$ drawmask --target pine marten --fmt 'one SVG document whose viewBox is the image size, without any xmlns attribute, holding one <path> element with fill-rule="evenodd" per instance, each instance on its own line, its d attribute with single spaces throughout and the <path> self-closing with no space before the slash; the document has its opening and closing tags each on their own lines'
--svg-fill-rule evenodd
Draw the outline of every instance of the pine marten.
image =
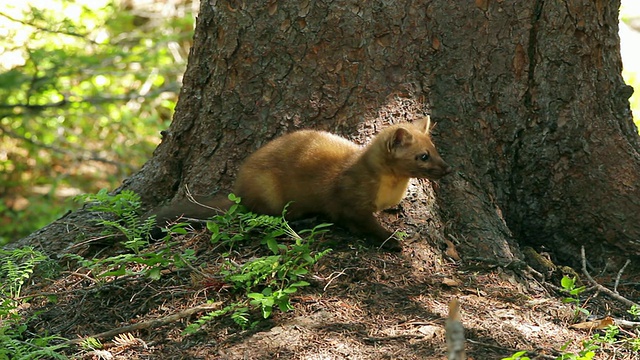
<svg viewBox="0 0 640 360">
<path fill-rule="evenodd" d="M 429 136 L 430 120 L 426 117 L 418 121 L 393 125 L 384 129 L 364 148 L 336 135 L 324 131 L 302 130 L 287 134 L 268 143 L 247 158 L 240 168 L 232 191 L 241 198 L 241 203 L 252 212 L 274 216 L 281 215 L 285 205 L 290 204 L 287 210 L 287 219 L 293 220 L 316 214 L 321 215 L 353 232 L 365 235 L 370 243 L 396 252 L 401 249 L 399 242 L 391 237 L 392 233 L 379 224 L 373 214 L 398 204 L 404 196 L 410 178 L 424 178 L 435 180 L 451 172 L 451 168 L 439 155 Z M 202 219 L 215 215 L 217 211 L 184 201 L 157 213 L 158 225 L 180 216 Z M 203 204 L 225 210 L 232 204 L 219 197 L 198 199 Z"/>
</svg>

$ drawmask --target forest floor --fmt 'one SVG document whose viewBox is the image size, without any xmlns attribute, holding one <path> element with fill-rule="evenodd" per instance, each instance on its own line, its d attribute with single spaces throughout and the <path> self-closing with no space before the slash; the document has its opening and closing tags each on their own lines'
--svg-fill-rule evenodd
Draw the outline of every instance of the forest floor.
<svg viewBox="0 0 640 360">
<path fill-rule="evenodd" d="M 52 294 L 57 296 L 36 296 L 25 311 L 39 314 L 28 326 L 35 333 L 59 334 L 69 339 L 75 339 L 130 326 L 125 336 L 108 336 L 102 339 L 103 349 L 94 351 L 71 346 L 66 355 L 84 359 L 446 359 L 445 323 L 450 300 L 457 298 L 461 306 L 461 320 L 465 328 L 467 357 L 471 359 L 501 359 L 523 349 L 531 359 L 554 359 L 564 354 L 578 354 L 583 348 L 583 341 L 591 339 L 598 330 L 577 330 L 569 327 L 576 322 L 574 305 L 562 303 L 565 296 L 552 289 L 559 287 L 559 279 L 552 284 L 524 278 L 519 274 L 501 267 L 448 260 L 445 256 L 434 256 L 434 245 L 425 240 L 408 240 L 402 253 L 388 253 L 369 248 L 358 242 L 335 244 L 335 236 L 344 241 L 344 234 L 335 233 L 316 243 L 319 249 L 329 246 L 334 250 L 319 260 L 305 279 L 312 284 L 292 295 L 293 310 L 286 312 L 275 310 L 271 318 L 259 321 L 254 328 L 243 330 L 227 316 L 215 318 L 194 334 L 182 335 L 185 327 L 207 312 L 201 310 L 188 317 L 185 313 L 212 300 L 221 306 L 241 299 L 218 277 L 201 277 L 206 270 L 195 273 L 193 269 L 165 270 L 158 281 L 144 277 L 114 277 L 109 282 L 96 282 L 94 276 L 80 267 L 63 273 L 62 278 L 45 280 L 36 278 L 23 291 L 23 295 Z M 210 235 L 204 231 L 181 236 L 178 247 L 194 249 L 202 270 L 208 264 L 213 269 L 220 260 L 220 251 L 211 246 Z M 625 307 L 603 295 L 587 289 L 580 302 L 596 319 L 608 316 L 632 320 Z M 640 354 L 619 343 L 599 343 L 596 359 L 640 359 Z M 638 300 L 639 295 L 637 282 L 628 286 L 622 281 L 619 291 Z M 257 255 L 257 247 L 248 245 L 234 250 L 238 257 Z M 603 285 L 613 284 L 614 279 L 598 277 Z M 102 248 L 101 256 L 108 252 L 118 253 L 114 247 Z M 261 320 L 261 313 L 253 313 L 254 320 Z"/>
</svg>

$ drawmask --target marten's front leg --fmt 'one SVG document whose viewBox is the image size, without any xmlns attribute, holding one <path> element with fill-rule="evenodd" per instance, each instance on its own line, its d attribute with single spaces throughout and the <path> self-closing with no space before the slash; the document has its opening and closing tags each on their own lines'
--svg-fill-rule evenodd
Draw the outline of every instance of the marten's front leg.
<svg viewBox="0 0 640 360">
<path fill-rule="evenodd" d="M 391 251 L 401 251 L 402 247 L 398 240 L 392 237 L 393 233 L 392 233 L 379 224 L 373 213 L 354 213 L 347 215 L 346 214 L 337 222 L 341 225 L 344 226 L 352 232 L 362 234 L 366 236 L 367 242 L 374 246 L 381 247 L 386 250 Z"/>
</svg>

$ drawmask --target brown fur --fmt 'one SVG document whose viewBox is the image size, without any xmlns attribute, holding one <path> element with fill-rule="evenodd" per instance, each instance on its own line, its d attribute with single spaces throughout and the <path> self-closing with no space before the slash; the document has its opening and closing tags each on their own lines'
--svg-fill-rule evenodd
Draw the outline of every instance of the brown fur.
<svg viewBox="0 0 640 360">
<path fill-rule="evenodd" d="M 242 204 L 253 212 L 270 215 L 280 215 L 285 205 L 290 203 L 287 214 L 287 219 L 297 219 L 314 214 L 326 215 L 332 221 L 347 228 L 351 231 L 366 235 L 372 243 L 397 251 L 401 246 L 394 238 L 385 242 L 392 234 L 374 218 L 374 213 L 398 204 L 404 196 L 410 178 L 438 179 L 451 171 L 449 166 L 441 159 L 429 136 L 429 119 L 395 125 L 383 129 L 364 149 L 343 138 L 324 131 L 305 130 L 294 132 L 273 140 L 248 157 L 240 169 L 233 190 L 242 200 Z M 194 205 L 182 204 L 168 213 L 200 218 L 211 216 L 216 212 Z M 229 203 L 218 197 L 213 199 L 199 199 L 206 204 L 227 209 Z M 161 212 L 158 217 L 167 218 L 166 214 Z"/>
</svg>

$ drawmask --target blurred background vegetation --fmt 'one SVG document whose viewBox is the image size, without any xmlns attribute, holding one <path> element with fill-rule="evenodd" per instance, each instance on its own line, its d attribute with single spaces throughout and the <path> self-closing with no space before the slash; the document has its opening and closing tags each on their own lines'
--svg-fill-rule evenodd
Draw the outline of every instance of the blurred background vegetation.
<svg viewBox="0 0 640 360">
<path fill-rule="evenodd" d="M 194 19 L 199 5 L 197 0 L 25 0 L 0 3 L 0 244 L 20 238 L 49 223 L 74 207 L 71 198 L 79 193 L 94 193 L 103 188 L 113 189 L 147 160 L 160 140 L 159 131 L 169 126 L 177 99 L 194 29 Z M 640 125 L 640 90 L 638 33 L 640 14 L 640 0 L 623 0 L 621 31 L 626 81 L 637 89 L 631 101 L 636 123 Z"/>
<path fill-rule="evenodd" d="M 640 1 L 636 0 L 621 0 L 619 34 L 621 42 L 621 52 L 623 63 L 623 76 L 626 83 L 634 87 L 634 92 L 632 96 L 629 100 L 632 111 L 635 124 L 637 128 L 640 128 L 640 34 Z"/>
<path fill-rule="evenodd" d="M 114 189 L 149 158 L 160 140 L 159 131 L 169 126 L 177 99 L 192 39 L 198 3 L 191 0 L 31 0 L 27 1 L 3 1 L 0 7 L 0 244 L 20 238 L 49 223 L 74 206 L 70 198 L 80 193 L 93 193 L 102 188 Z"/>
</svg>

